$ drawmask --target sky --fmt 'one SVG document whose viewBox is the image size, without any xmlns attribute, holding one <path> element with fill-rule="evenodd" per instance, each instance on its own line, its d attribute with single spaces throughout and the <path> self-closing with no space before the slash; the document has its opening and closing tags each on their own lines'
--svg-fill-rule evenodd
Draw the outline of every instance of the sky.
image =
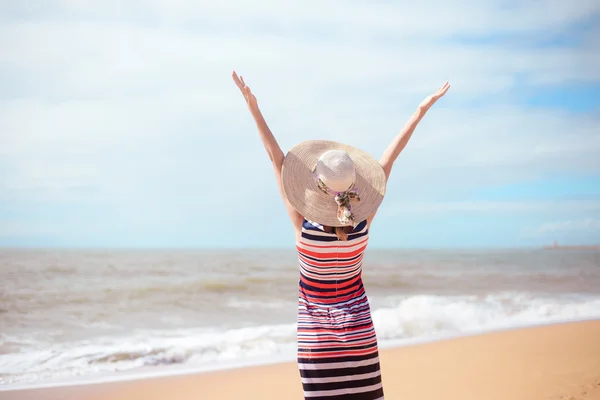
<svg viewBox="0 0 600 400">
<path fill-rule="evenodd" d="M 536 247 L 551 244 L 600 244 L 600 4 L 597 0 L 485 1 L 474 0 L 405 2 L 379 1 L 245 1 L 129 0 L 125 2 L 57 0 L 21 2 L 0 1 L 0 234 L 1 247 L 122 248 L 293 247 L 295 236 L 279 194 L 270 162 L 241 94 L 230 77 L 233 69 L 243 76 L 256 95 L 266 119 L 284 152 L 299 142 L 312 139 L 336 140 L 361 148 L 378 159 L 423 99 L 448 80 L 452 87 L 419 124 L 409 144 L 394 165 L 385 199 L 371 228 L 371 246 L 383 248 L 447 248 Z"/>
</svg>

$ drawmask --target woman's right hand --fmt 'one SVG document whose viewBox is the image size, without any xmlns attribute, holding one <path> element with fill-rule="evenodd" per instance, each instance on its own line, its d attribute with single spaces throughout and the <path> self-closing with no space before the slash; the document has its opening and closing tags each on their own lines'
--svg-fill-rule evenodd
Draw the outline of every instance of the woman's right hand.
<svg viewBox="0 0 600 400">
<path fill-rule="evenodd" d="M 258 111 L 258 107 L 257 100 L 253 93 L 252 93 L 250 88 L 246 85 L 242 76 L 238 77 L 237 73 L 234 71 L 232 75 L 234 81 L 242 93 L 244 97 L 251 112 Z"/>
<path fill-rule="evenodd" d="M 446 81 L 443 86 L 439 88 L 436 92 L 428 96 L 419 104 L 418 109 L 424 113 L 428 111 L 433 105 L 433 104 L 443 96 L 444 96 L 450 87 L 450 84 Z"/>
</svg>

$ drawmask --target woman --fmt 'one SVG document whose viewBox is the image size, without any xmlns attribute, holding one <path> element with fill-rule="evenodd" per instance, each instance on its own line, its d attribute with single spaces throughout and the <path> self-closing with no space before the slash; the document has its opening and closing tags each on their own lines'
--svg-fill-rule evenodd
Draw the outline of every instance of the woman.
<svg viewBox="0 0 600 400">
<path fill-rule="evenodd" d="M 361 400 L 383 399 L 384 395 L 380 370 L 377 339 L 372 321 L 369 303 L 361 279 L 363 253 L 367 246 L 370 226 L 385 193 L 386 184 L 394 162 L 407 143 L 418 123 L 433 104 L 448 91 L 448 82 L 422 102 L 404 128 L 390 144 L 379 162 L 363 151 L 347 145 L 328 141 L 309 141 L 298 144 L 285 156 L 266 123 L 258 107 L 256 98 L 242 78 L 233 71 L 233 79 L 243 94 L 274 168 L 280 192 L 295 231 L 300 273 L 297 339 L 298 343 L 298 363 L 305 399 L 318 400 L 350 399 Z"/>
</svg>

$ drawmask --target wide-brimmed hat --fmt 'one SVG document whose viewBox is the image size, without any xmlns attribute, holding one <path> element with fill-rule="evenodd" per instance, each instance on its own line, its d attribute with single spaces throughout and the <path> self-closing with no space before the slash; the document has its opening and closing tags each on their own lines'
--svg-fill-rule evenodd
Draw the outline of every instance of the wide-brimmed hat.
<svg viewBox="0 0 600 400">
<path fill-rule="evenodd" d="M 303 142 L 293 147 L 285 157 L 282 170 L 282 181 L 284 193 L 293 207 L 306 219 L 327 226 L 337 227 L 342 226 L 355 226 L 373 214 L 382 202 L 386 188 L 386 176 L 379 162 L 366 152 L 351 146 L 333 141 L 312 140 Z"/>
</svg>

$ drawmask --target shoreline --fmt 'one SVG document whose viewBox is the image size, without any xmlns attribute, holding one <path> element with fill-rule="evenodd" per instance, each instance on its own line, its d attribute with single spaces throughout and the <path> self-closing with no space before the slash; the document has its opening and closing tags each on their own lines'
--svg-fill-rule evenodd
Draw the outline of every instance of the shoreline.
<svg viewBox="0 0 600 400">
<path fill-rule="evenodd" d="M 125 383 L 132 383 L 158 379 L 182 378 L 192 376 L 201 376 L 248 370 L 259 368 L 291 364 L 295 365 L 295 353 L 291 356 L 279 354 L 255 358 L 235 359 L 199 366 L 187 367 L 183 364 L 164 365 L 159 367 L 149 366 L 130 370 L 110 372 L 81 378 L 73 377 L 62 379 L 58 378 L 37 383 L 17 383 L 0 386 L 0 393 L 14 393 L 44 390 L 60 390 L 74 387 L 97 386 Z M 534 323 L 442 335 L 402 339 L 380 340 L 379 347 L 381 351 L 392 351 L 423 346 L 448 343 L 453 341 L 518 331 L 542 328 L 550 328 L 563 325 L 583 323 L 600 323 L 600 316 L 592 318 L 563 319 L 563 320 Z"/>
<path fill-rule="evenodd" d="M 600 323 L 599 319 L 574 322 L 546 324 L 528 328 L 515 328 L 396 348 L 381 349 L 380 357 L 385 395 L 387 399 L 452 400 L 600 400 Z M 302 389 L 296 363 L 285 363 L 169 377 L 151 377 L 137 380 L 39 389 L 4 391 L 0 397 L 4 400 L 146 400 L 160 399 L 189 400 L 201 398 L 217 399 L 279 400 L 283 399 L 302 400 Z"/>
</svg>

